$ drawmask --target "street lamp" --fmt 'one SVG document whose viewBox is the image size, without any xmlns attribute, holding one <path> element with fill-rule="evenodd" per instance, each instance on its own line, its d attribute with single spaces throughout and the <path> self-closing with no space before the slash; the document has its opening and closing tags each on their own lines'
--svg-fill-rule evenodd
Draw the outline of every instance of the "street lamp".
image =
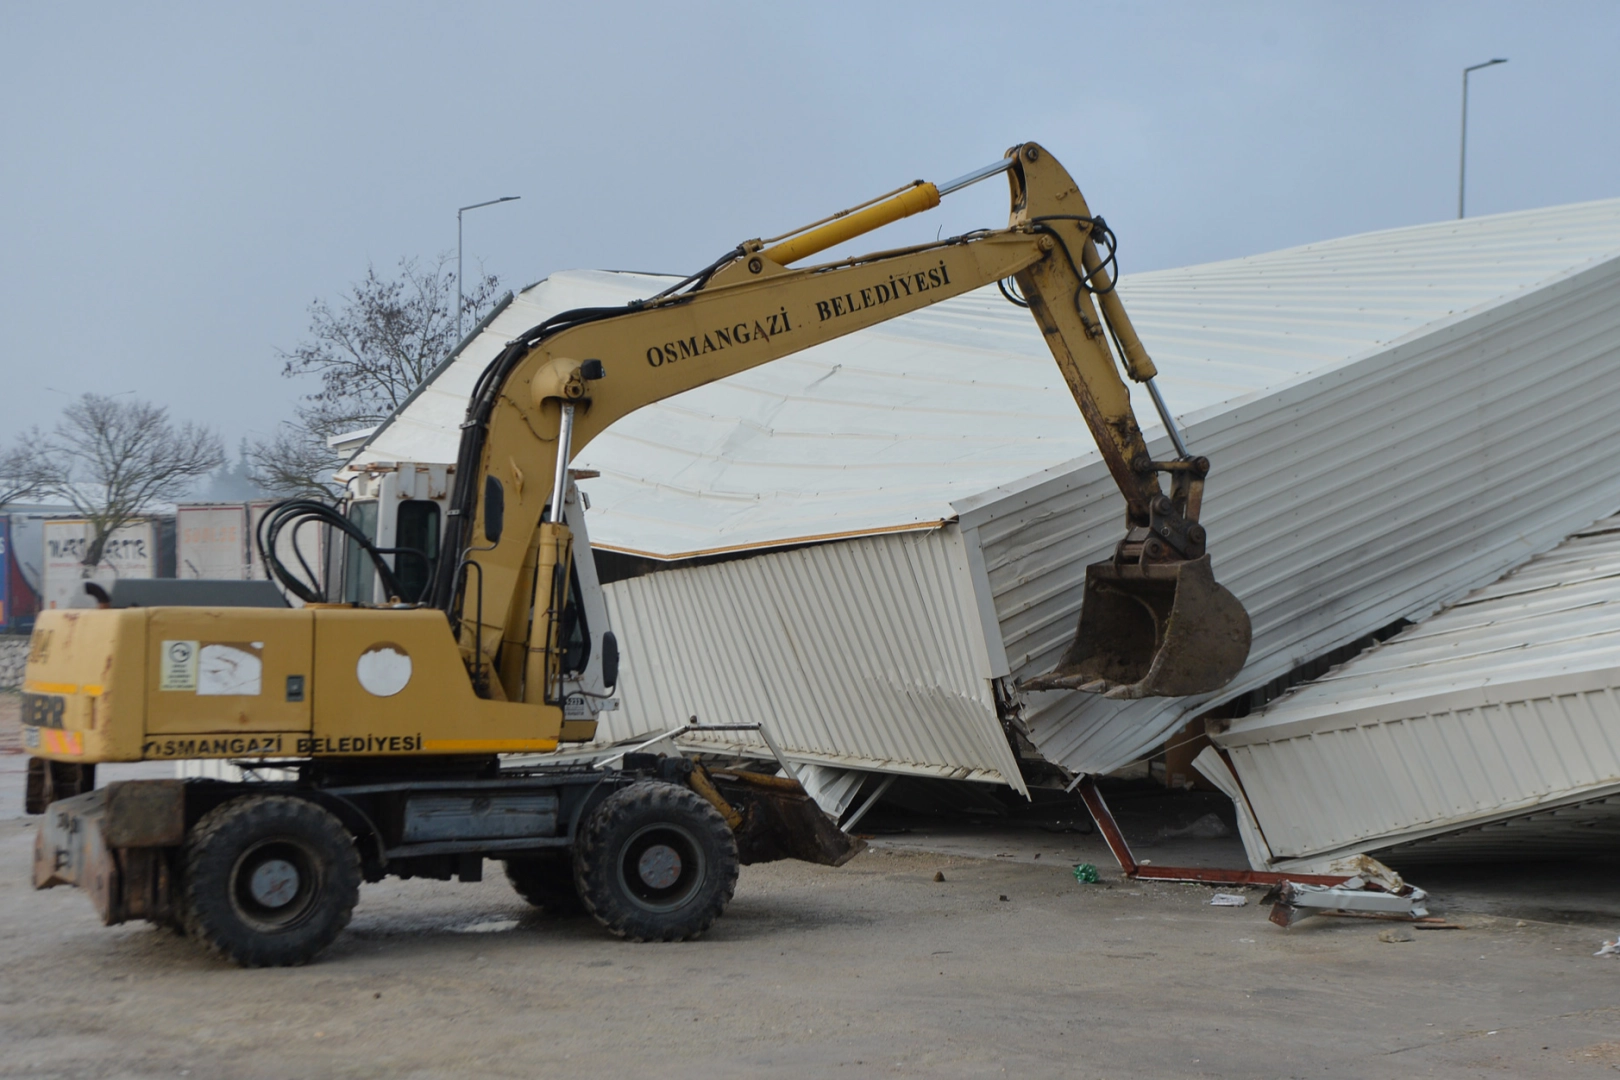
<svg viewBox="0 0 1620 1080">
<path fill-rule="evenodd" d="M 458 222 L 457 300 L 456 319 L 458 344 L 462 339 L 462 317 L 463 301 L 462 278 L 462 216 L 466 211 L 520 199 L 520 196 L 507 196 L 458 208 L 457 214 Z"/>
<path fill-rule="evenodd" d="M 1496 58 L 1487 62 L 1467 67 L 1463 71 L 1463 85 L 1459 184 L 1458 219 L 1461 220 L 1465 215 L 1465 197 L 1468 95 L 1468 77 L 1471 72 L 1492 66 L 1508 62 L 1506 58 Z"/>
</svg>

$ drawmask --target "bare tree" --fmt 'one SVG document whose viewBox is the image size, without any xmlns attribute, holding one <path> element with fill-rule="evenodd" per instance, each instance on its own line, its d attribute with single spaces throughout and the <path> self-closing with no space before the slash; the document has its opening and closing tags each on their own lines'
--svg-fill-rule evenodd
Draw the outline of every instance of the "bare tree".
<svg viewBox="0 0 1620 1080">
<path fill-rule="evenodd" d="M 319 389 L 305 396 L 297 418 L 247 450 L 256 483 L 282 494 L 329 493 L 330 474 L 343 460 L 327 443 L 331 437 L 378 425 L 394 412 L 456 346 L 456 279 L 452 259 L 442 255 L 434 267 L 425 269 L 415 259 L 401 259 L 396 277 L 382 278 L 373 267 L 334 304 L 318 299 L 311 306 L 308 339 L 289 352 L 282 352 L 284 377 L 318 377 Z M 491 305 L 500 287 L 496 277 L 487 274 L 463 288 L 463 314 L 477 320 Z"/>
<path fill-rule="evenodd" d="M 21 447 L 16 447 L 0 453 L 0 509 L 19 500 L 37 495 L 38 481 L 30 464 L 29 457 Z"/>
<path fill-rule="evenodd" d="M 259 487 L 278 496 L 329 499 L 337 492 L 337 486 L 330 481 L 331 475 L 342 463 L 342 457 L 332 450 L 323 438 L 301 423 L 283 422 L 271 436 L 253 441 L 243 450 L 249 477 Z"/>
<path fill-rule="evenodd" d="M 13 452 L 20 472 L 36 495 L 66 502 L 91 523 L 92 536 L 82 561 L 85 566 L 98 565 L 109 537 L 157 503 L 183 498 L 195 480 L 221 465 L 225 459 L 220 437 L 208 428 L 188 422 L 176 425 L 169 419 L 166 408 L 148 403 L 87 393 L 66 407 L 54 430 L 47 435 L 36 428 L 20 438 Z"/>
</svg>

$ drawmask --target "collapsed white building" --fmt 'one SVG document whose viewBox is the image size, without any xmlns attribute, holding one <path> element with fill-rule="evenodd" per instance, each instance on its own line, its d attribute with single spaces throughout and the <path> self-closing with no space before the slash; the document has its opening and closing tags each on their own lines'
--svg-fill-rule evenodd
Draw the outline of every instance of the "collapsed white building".
<svg viewBox="0 0 1620 1080">
<path fill-rule="evenodd" d="M 1620 476 L 1601 467 L 1620 447 L 1620 199 L 1379 232 L 1226 262 L 1124 277 L 1118 286 L 1191 448 L 1214 461 L 1203 511 L 1217 578 L 1243 601 L 1254 620 L 1254 649 L 1241 676 L 1215 696 L 1118 702 L 1075 693 L 1016 695 L 1015 680 L 1050 669 L 1075 629 L 1085 564 L 1107 557 L 1122 533 L 1122 505 L 1031 318 L 986 289 L 673 398 L 629 416 L 579 453 L 594 544 L 658 570 L 608 585 L 611 615 L 625 652 L 621 711 L 607 715 L 601 737 L 619 739 L 666 729 L 696 714 L 708 723 L 766 721 L 792 759 L 818 766 L 839 807 L 855 792 L 848 769 L 1022 784 L 1007 725 L 1020 727 L 1045 758 L 1073 772 L 1106 772 L 1150 750 L 1193 717 L 1401 618 L 1416 619 L 1488 582 L 1620 505 Z M 366 445 L 354 462 L 452 461 L 467 394 L 480 369 L 517 333 L 566 308 L 621 303 L 662 290 L 669 278 L 587 271 L 557 274 L 517 295 Z M 1137 405 L 1154 453 L 1168 450 L 1145 397 Z"/>
<path fill-rule="evenodd" d="M 1554 549 L 1247 717 L 1236 720 L 1214 739 L 1224 756 L 1206 750 L 1197 762 L 1236 802 L 1249 860 L 1257 870 L 1317 867 L 1343 855 L 1370 852 L 1385 858 L 1488 858 L 1610 853 L 1620 833 L 1620 517 L 1609 517 L 1577 532 Z"/>
</svg>

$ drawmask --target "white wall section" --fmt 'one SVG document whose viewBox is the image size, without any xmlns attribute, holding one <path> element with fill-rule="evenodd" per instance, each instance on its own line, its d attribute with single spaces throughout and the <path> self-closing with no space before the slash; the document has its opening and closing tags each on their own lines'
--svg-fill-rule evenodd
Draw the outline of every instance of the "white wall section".
<svg viewBox="0 0 1620 1080">
<path fill-rule="evenodd" d="M 696 714 L 703 723 L 766 723 L 783 751 L 798 761 L 1024 786 L 996 714 L 960 548 L 961 538 L 953 529 L 872 537 L 651 574 L 606 586 L 610 615 L 623 649 L 619 712 L 603 714 L 598 739 L 617 741 L 674 727 Z M 764 752 L 758 741 L 729 734 L 688 739 Z"/>
<path fill-rule="evenodd" d="M 1382 851 L 1403 845 L 1431 856 L 1454 854 L 1485 857 L 1537 849 L 1541 853 L 1602 849 L 1620 835 L 1620 746 L 1620 518 L 1608 518 L 1578 533 L 1556 549 L 1233 725 L 1215 740 L 1231 761 L 1275 861 L 1327 858 L 1348 851 Z"/>
</svg>

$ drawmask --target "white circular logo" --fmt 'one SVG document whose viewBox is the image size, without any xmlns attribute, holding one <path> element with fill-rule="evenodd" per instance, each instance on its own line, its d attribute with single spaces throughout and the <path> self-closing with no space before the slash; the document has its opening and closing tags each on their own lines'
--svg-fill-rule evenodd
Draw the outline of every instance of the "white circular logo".
<svg viewBox="0 0 1620 1080">
<path fill-rule="evenodd" d="M 380 697 L 393 696 L 405 688 L 412 676 L 412 661 L 402 646 L 390 643 L 381 643 L 373 646 L 360 656 L 356 665 L 356 676 L 361 686 L 372 695 Z"/>
</svg>

